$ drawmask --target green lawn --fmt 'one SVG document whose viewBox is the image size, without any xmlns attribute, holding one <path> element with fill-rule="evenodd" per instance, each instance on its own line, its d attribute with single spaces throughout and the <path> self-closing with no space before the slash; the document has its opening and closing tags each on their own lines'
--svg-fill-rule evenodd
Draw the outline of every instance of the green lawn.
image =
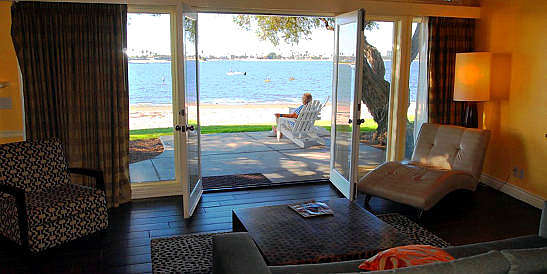
<svg viewBox="0 0 547 274">
<path fill-rule="evenodd" d="M 201 126 L 201 134 L 224 133 L 247 132 L 267 131 L 271 130 L 273 124 L 265 125 L 221 125 L 205 126 Z M 149 129 L 130 130 L 130 140 L 148 139 L 157 138 L 161 136 L 173 134 L 173 128 L 153 128 Z M 377 126 L 373 119 L 367 119 L 364 124 L 361 125 L 361 132 L 370 131 L 374 131 L 377 127 Z M 317 121 L 314 125 L 323 127 L 330 131 L 330 121 Z"/>
</svg>

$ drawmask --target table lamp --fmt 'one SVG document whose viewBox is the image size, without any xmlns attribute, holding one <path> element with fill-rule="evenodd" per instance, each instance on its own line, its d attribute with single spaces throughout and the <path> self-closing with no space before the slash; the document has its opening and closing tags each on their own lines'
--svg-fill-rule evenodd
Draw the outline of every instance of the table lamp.
<svg viewBox="0 0 547 274">
<path fill-rule="evenodd" d="M 456 53 L 455 74 L 454 90 L 453 101 L 461 101 L 470 102 L 467 106 L 465 112 L 465 117 L 464 126 L 472 128 L 477 128 L 478 126 L 477 107 L 476 102 L 481 102 L 488 101 L 490 96 L 490 82 L 491 54 L 487 52 L 474 52 L 470 53 Z"/>
</svg>

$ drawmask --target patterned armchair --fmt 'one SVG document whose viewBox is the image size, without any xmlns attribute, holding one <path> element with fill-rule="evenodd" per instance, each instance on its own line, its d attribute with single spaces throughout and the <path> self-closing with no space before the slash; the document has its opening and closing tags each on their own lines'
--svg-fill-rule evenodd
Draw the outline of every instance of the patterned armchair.
<svg viewBox="0 0 547 274">
<path fill-rule="evenodd" d="M 62 145 L 57 139 L 42 141 L 27 141 L 0 145 L 0 234 L 33 253 L 37 253 L 47 249 L 106 228 L 108 224 L 108 219 L 104 188 L 104 179 L 101 171 L 78 168 L 68 168 L 64 155 Z M 70 173 L 95 177 L 97 189 L 71 184 Z"/>
</svg>

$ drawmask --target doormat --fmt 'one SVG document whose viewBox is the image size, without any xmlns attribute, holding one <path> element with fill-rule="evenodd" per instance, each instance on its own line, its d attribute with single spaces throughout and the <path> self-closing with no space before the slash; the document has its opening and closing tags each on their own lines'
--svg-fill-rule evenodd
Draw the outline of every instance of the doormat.
<svg viewBox="0 0 547 274">
<path fill-rule="evenodd" d="M 245 188 L 262 187 L 276 185 L 261 173 L 251 173 L 249 174 L 226 175 L 222 176 L 210 176 L 202 178 L 203 186 L 203 190 L 217 190 L 236 189 Z"/>
<path fill-rule="evenodd" d="M 212 237 L 222 233 L 202 233 L 200 234 L 190 234 L 172 237 L 162 238 L 156 238 L 151 240 L 151 256 L 153 273 L 212 273 L 213 259 Z M 402 215 L 396 213 L 379 215 L 377 217 L 391 225 L 409 238 L 412 244 L 418 244 L 431 245 L 444 248 L 450 245 L 449 243 Z M 222 232 L 226 234 L 231 232 Z"/>
</svg>

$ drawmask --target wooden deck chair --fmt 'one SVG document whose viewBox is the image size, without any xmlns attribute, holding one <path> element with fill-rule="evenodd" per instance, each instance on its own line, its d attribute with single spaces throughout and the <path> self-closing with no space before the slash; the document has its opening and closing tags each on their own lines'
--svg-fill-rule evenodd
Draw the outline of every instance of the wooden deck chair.
<svg viewBox="0 0 547 274">
<path fill-rule="evenodd" d="M 315 121 L 319 119 L 321 110 L 321 102 L 315 100 L 310 103 L 306 104 L 299 113 L 298 118 L 279 117 L 279 127 L 277 131 L 277 139 L 280 141 L 281 133 L 301 148 L 305 148 L 308 141 L 314 141 L 323 145 L 325 145 L 325 141 L 318 135 L 314 126 Z"/>
</svg>

